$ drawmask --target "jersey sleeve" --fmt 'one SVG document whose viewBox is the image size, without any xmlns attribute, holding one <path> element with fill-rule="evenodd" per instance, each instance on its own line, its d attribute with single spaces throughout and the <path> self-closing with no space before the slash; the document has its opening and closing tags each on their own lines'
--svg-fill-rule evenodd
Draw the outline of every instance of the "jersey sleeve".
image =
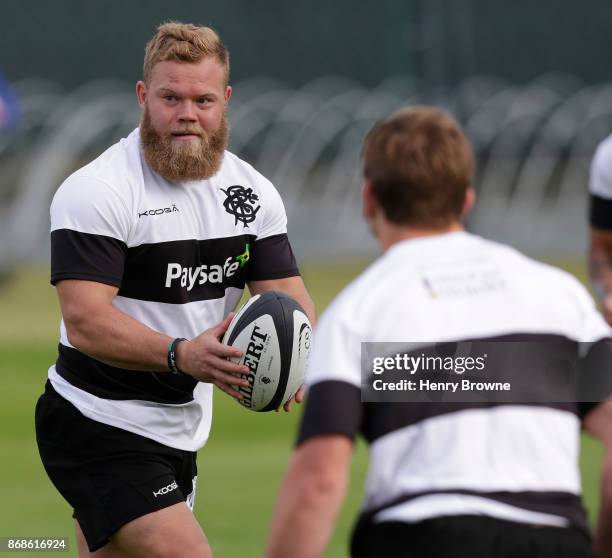
<svg viewBox="0 0 612 558">
<path fill-rule="evenodd" d="M 129 208 L 116 189 L 94 177 L 79 175 L 73 175 L 66 180 L 57 191 L 51 205 L 51 284 L 66 279 L 77 279 L 95 281 L 119 287 L 122 279 L 130 227 Z"/>
<path fill-rule="evenodd" d="M 339 315 L 342 310 L 341 305 L 333 304 L 322 316 L 315 329 L 312 349 L 309 359 L 308 368 L 306 374 L 306 385 L 312 386 L 319 382 L 331 380 L 341 381 L 361 387 L 361 340 L 359 336 L 343 318 Z"/>
<path fill-rule="evenodd" d="M 591 226 L 599 229 L 612 230 L 612 136 L 610 136 L 601 143 L 597 149 L 591 165 L 589 180 L 590 204 L 590 215 L 589 217 Z"/>
<path fill-rule="evenodd" d="M 577 331 L 577 340 L 586 343 L 594 343 L 600 340 L 611 338 L 612 330 L 598 310 L 592 297 L 583 285 L 573 276 L 567 273 L 563 272 L 563 277 L 567 280 L 564 293 L 568 298 L 576 309 L 575 320 Z"/>
<path fill-rule="evenodd" d="M 273 185 L 267 180 L 262 178 L 263 182 L 261 186 L 261 207 L 262 215 L 257 234 L 258 239 L 263 239 L 272 236 L 287 233 L 287 218 L 283 202 L 279 193 Z"/>
<path fill-rule="evenodd" d="M 287 235 L 285 233 L 261 239 L 256 239 L 254 243 L 248 273 L 248 281 L 281 279 L 300 275 L 296 260 Z"/>
<path fill-rule="evenodd" d="M 361 339 L 335 316 L 333 306 L 331 310 L 324 314 L 316 328 L 306 376 L 306 383 L 308 387 L 308 396 L 298 438 L 298 445 L 315 436 L 336 434 L 344 435 L 352 439 L 358 434 L 361 428 L 362 411 L 361 394 Z"/>
<path fill-rule="evenodd" d="M 248 280 L 269 280 L 285 278 L 300 275 L 295 257 L 287 235 L 287 218 L 282 200 L 278 191 L 267 181 L 262 192 L 262 217 L 257 236 L 253 246 L 249 269 Z"/>
<path fill-rule="evenodd" d="M 570 276 L 572 290 L 571 295 L 577 307 L 579 312 L 577 321 L 580 325 L 579 341 L 582 341 L 581 352 L 582 356 L 579 360 L 578 397 L 577 405 L 580 417 L 583 417 L 602 402 L 612 397 L 612 330 L 598 311 L 592 298 L 583 286 L 574 278 Z"/>
<path fill-rule="evenodd" d="M 612 394 L 612 339 L 608 338 L 599 340 L 593 343 L 588 343 L 584 348 L 582 357 L 579 361 L 578 408 L 580 418 L 584 417 L 602 402 L 611 400 Z"/>
</svg>

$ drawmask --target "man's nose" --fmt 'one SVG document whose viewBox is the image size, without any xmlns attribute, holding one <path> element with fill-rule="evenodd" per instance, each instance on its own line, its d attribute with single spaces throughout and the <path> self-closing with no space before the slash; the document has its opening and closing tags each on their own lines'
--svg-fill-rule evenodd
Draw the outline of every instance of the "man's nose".
<svg viewBox="0 0 612 558">
<path fill-rule="evenodd" d="M 195 110 L 196 110 L 195 106 L 191 100 L 184 100 L 180 103 L 179 110 L 177 116 L 178 120 L 182 122 L 195 122 L 197 119 Z"/>
</svg>

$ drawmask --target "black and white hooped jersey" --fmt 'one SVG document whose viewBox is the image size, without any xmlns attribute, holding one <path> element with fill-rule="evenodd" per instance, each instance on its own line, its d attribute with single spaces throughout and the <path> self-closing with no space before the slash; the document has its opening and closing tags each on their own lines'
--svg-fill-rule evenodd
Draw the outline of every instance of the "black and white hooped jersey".
<svg viewBox="0 0 612 558">
<path fill-rule="evenodd" d="M 609 330 L 583 286 L 569 274 L 530 259 L 507 247 L 464 232 L 459 232 L 404 241 L 394 245 L 338 296 L 317 324 L 306 379 L 309 392 L 298 443 L 319 435 L 339 434 L 351 437 L 361 434 L 370 445 L 370 462 L 362 517 L 374 521 L 418 522 L 432 517 L 454 515 L 485 515 L 512 521 L 555 526 L 586 525 L 580 494 L 579 454 L 580 410 L 578 404 L 442 403 L 361 403 L 361 342 L 419 343 L 473 340 L 552 339 L 576 349 L 576 341 L 590 342 L 609 338 Z"/>
<path fill-rule="evenodd" d="M 610 135 L 599 144 L 591 164 L 589 182 L 590 204 L 590 223 L 592 227 L 605 230 L 612 230 L 612 135 Z"/>
<path fill-rule="evenodd" d="M 249 165 L 226 151 L 219 171 L 208 180 L 172 184 L 153 172 L 145 161 L 141 151 L 139 133 L 137 129 L 67 179 L 56 193 L 51 206 L 51 280 L 53 284 L 64 279 L 77 279 L 104 283 L 119 288 L 113 304 L 116 308 L 155 330 L 173 337 L 192 338 L 221 321 L 236 307 L 247 281 L 285 278 L 299 274 L 287 236 L 286 217 L 281 198 L 271 183 Z M 198 382 L 191 377 L 145 371 L 124 370 L 101 362 L 82 353 L 71 345 L 62 319 L 58 360 L 49 370 L 49 378 L 54 388 L 89 418 L 139 434 L 175 448 L 194 451 L 206 443 L 211 423 L 212 385 Z"/>
</svg>

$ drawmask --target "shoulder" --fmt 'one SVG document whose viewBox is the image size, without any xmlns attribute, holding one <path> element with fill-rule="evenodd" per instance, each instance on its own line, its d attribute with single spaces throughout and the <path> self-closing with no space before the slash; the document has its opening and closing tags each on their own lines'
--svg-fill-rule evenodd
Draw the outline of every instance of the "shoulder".
<svg viewBox="0 0 612 558">
<path fill-rule="evenodd" d="M 360 386 L 360 374 L 361 342 L 367 338 L 363 316 L 372 312 L 363 308 L 371 303 L 373 294 L 381 291 L 373 290 L 367 291 L 373 280 L 379 266 L 379 259 L 358 277 L 342 290 L 320 317 L 314 330 L 314 338 L 306 377 L 309 385 L 328 380 L 337 380 L 347 382 L 356 386 Z M 382 316 L 380 307 L 378 307 L 378 317 Z M 370 323 L 374 320 L 376 315 L 372 315 Z"/>
<path fill-rule="evenodd" d="M 218 175 L 218 180 L 225 195 L 229 195 L 229 187 L 234 195 L 243 195 L 247 194 L 252 196 L 253 203 L 259 203 L 264 214 L 274 214 L 280 210 L 284 214 L 284 207 L 280 194 L 271 181 L 258 171 L 250 164 L 229 151 L 226 151 L 221 169 Z"/>
<path fill-rule="evenodd" d="M 255 223 L 255 234 L 260 238 L 286 233 L 286 217 L 284 205 L 280 195 L 272 183 L 251 165 L 230 152 L 226 151 L 222 165 L 218 174 L 214 177 L 220 191 L 219 193 L 224 200 L 224 205 L 230 203 L 248 205 L 248 211 Z"/>
<path fill-rule="evenodd" d="M 125 202 L 131 198 L 134 185 L 141 182 L 142 171 L 139 153 L 137 131 L 136 129 L 126 138 L 122 139 L 111 146 L 95 159 L 68 176 L 58 189 L 54 198 L 54 202 L 61 201 L 67 202 L 73 200 L 95 203 L 104 200 L 114 199 Z"/>
<path fill-rule="evenodd" d="M 612 198 L 612 133 L 600 143 L 597 148 L 591 164 L 591 168 L 589 184 L 589 189 L 592 194 L 609 199 Z"/>
<path fill-rule="evenodd" d="M 512 276 L 516 276 L 516 288 L 532 301 L 534 311 L 541 312 L 554 317 L 559 327 L 563 325 L 568 336 L 579 341 L 589 341 L 610 335 L 610 330 L 599 312 L 593 299 L 585 286 L 572 274 L 555 266 L 535 260 L 515 250 L 511 249 L 513 263 Z"/>
<path fill-rule="evenodd" d="M 131 197 L 127 191 L 119 185 L 110 183 L 100 176 L 84 167 L 71 175 L 63 182 L 56 192 L 51 203 L 50 212 L 52 229 L 61 228 L 70 228 L 87 232 L 97 223 L 102 224 L 111 220 L 116 221 L 119 217 L 123 222 L 128 219 L 132 208 Z"/>
<path fill-rule="evenodd" d="M 136 214 L 134 210 L 138 187 L 141 182 L 138 177 L 141 172 L 137 145 L 134 151 L 134 139 L 133 134 L 110 147 L 98 157 L 66 178 L 54 195 L 50 209 L 52 230 L 59 228 L 69 228 L 85 232 L 95 231 L 117 237 L 120 229 L 125 236 L 130 225 L 131 215 Z"/>
<path fill-rule="evenodd" d="M 360 316 L 367 312 L 371 302 L 377 306 L 379 296 L 387 290 L 385 284 L 387 264 L 385 255 L 379 257 L 354 279 L 341 290 L 321 316 L 317 326 L 324 323 L 339 325 L 349 331 L 357 332 L 359 328 Z M 370 318 L 366 316 L 366 321 Z"/>
<path fill-rule="evenodd" d="M 139 153 L 137 130 L 134 130 L 127 138 L 123 138 L 109 147 L 96 158 L 70 175 L 62 184 L 58 192 L 65 190 L 74 190 L 83 191 L 94 196 L 98 192 L 116 191 L 118 193 L 128 190 L 138 176 L 142 176 L 142 171 Z"/>
<path fill-rule="evenodd" d="M 595 152 L 593 159 L 593 164 L 597 167 L 602 165 L 607 166 L 612 165 L 612 133 L 599 143 Z"/>
<path fill-rule="evenodd" d="M 223 162 L 220 170 L 219 177 L 222 180 L 231 180 L 244 182 L 243 186 L 250 187 L 255 190 L 262 192 L 276 191 L 271 181 L 258 171 L 250 164 L 229 151 L 225 151 Z"/>
<path fill-rule="evenodd" d="M 567 331 L 572 337 L 582 338 L 584 320 L 603 325 L 592 298 L 585 287 L 572 275 L 558 268 L 532 259 L 511 247 L 473 235 L 463 235 L 462 238 L 437 240 L 432 254 L 433 246 L 426 254 L 424 245 L 405 246 L 385 253 L 344 289 L 328 308 L 329 320 L 357 333 L 375 337 L 382 333 L 384 324 L 403 322 L 404 330 L 421 334 L 428 324 L 444 322 L 444 307 L 449 312 L 466 311 L 479 300 L 505 308 L 511 300 L 517 313 L 513 318 L 516 327 L 544 323 Z M 428 280 L 437 279 L 434 271 L 459 269 L 458 277 L 442 275 L 438 278 L 443 286 L 445 280 L 463 280 L 466 270 L 479 269 L 483 272 L 493 272 L 505 285 L 501 291 L 486 292 L 476 298 L 442 299 L 431 296 Z M 491 316 L 492 322 L 505 324 L 504 318 Z M 458 258 L 451 257 L 454 253 L 459 254 Z"/>
<path fill-rule="evenodd" d="M 529 288 L 535 289 L 540 285 L 547 285 L 549 289 L 560 290 L 577 298 L 590 300 L 591 298 L 586 288 L 575 276 L 560 268 L 529 257 L 513 247 L 476 236 L 497 260 L 499 265 L 506 268 L 509 276 L 514 276 L 519 283 L 523 283 Z M 542 290 L 542 296 L 550 294 L 550 290 Z"/>
</svg>

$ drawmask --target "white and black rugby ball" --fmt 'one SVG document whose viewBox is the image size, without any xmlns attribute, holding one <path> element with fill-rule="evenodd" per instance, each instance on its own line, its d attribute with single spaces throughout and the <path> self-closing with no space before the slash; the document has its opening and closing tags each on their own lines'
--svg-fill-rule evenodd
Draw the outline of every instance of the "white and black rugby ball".
<svg viewBox="0 0 612 558">
<path fill-rule="evenodd" d="M 303 382 L 305 368 L 309 354 L 312 334 L 312 327 L 303 309 L 293 298 L 282 292 L 272 291 L 251 298 L 233 318 L 223 338 L 223 343 L 240 349 L 243 353 L 243 357 L 231 358 L 236 362 L 244 364 L 250 369 L 250 373 L 242 375 L 249 381 L 249 386 L 237 388 L 244 398 L 238 401 L 245 407 L 254 411 L 265 412 L 277 409 L 286 403 L 297 391 Z"/>
</svg>

